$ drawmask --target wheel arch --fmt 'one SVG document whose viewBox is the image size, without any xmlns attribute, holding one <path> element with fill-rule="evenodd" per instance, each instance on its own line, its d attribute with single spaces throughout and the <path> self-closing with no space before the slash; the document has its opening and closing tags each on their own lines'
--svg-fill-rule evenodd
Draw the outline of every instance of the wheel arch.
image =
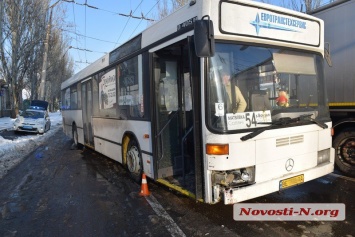
<svg viewBox="0 0 355 237">
<path fill-rule="evenodd" d="M 139 141 L 134 133 L 130 131 L 127 131 L 123 134 L 122 139 L 122 164 L 125 165 L 127 164 L 126 157 L 127 150 L 130 140 L 135 140 L 137 144 L 139 150 L 141 153 L 141 150 L 140 146 Z"/>
<path fill-rule="evenodd" d="M 122 141 L 122 163 L 124 167 L 128 170 L 130 176 L 136 183 L 140 183 L 142 178 L 142 174 L 144 173 L 144 170 L 142 154 L 139 142 L 135 134 L 131 132 L 125 132 Z"/>
<path fill-rule="evenodd" d="M 334 136 L 336 136 L 341 133 L 345 131 L 355 131 L 355 119 L 344 119 L 339 121 L 335 124 L 333 126 Z"/>
</svg>

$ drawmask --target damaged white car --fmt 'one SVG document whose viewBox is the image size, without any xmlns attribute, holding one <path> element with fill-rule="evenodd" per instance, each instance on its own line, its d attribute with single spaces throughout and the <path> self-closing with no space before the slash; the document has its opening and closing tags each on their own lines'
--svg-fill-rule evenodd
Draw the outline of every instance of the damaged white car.
<svg viewBox="0 0 355 237">
<path fill-rule="evenodd" d="M 22 112 L 18 116 L 13 125 L 15 132 L 27 132 L 43 134 L 44 133 L 50 129 L 51 123 L 50 118 L 47 111 L 48 106 L 48 102 L 45 101 L 35 100 L 31 102 L 31 106 L 29 108 Z"/>
</svg>

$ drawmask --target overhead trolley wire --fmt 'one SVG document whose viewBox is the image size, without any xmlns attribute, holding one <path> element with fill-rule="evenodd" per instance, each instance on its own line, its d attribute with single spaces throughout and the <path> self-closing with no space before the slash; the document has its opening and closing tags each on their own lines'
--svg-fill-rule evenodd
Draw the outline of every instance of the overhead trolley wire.
<svg viewBox="0 0 355 237">
<path fill-rule="evenodd" d="M 120 36 L 119 37 L 116 42 L 117 45 L 118 43 L 118 42 L 120 39 L 122 35 L 125 30 L 125 28 L 126 28 L 128 23 L 131 18 L 130 16 L 128 19 L 129 20 L 127 20 L 125 25 L 121 32 Z M 144 1 L 142 0 L 141 1 L 133 12 L 134 15 L 135 12 L 142 3 Z"/>
<path fill-rule="evenodd" d="M 74 5 L 71 6 L 73 6 L 72 9 L 73 13 L 74 23 L 75 33 L 77 31 L 76 26 L 76 20 L 75 16 Z M 76 41 L 75 39 L 76 45 L 78 48 L 78 41 L 77 34 L 75 37 Z M 77 51 L 78 56 L 81 61 L 81 57 L 79 52 Z"/>
<path fill-rule="evenodd" d="M 71 33 L 71 34 L 75 34 L 77 36 L 84 37 L 98 41 L 109 43 L 113 44 L 117 44 L 114 42 L 105 40 L 96 38 L 94 37 L 89 36 L 78 33 L 73 31 L 62 29 L 62 31 L 65 31 Z"/>
<path fill-rule="evenodd" d="M 151 12 L 160 1 L 161 0 L 159 0 L 155 3 L 157 4 L 152 5 L 154 6 L 145 14 L 147 15 Z M 134 30 L 130 36 L 130 39 L 134 33 L 137 29 L 143 20 L 144 19 L 142 19 Z"/>
<path fill-rule="evenodd" d="M 85 19 L 84 23 L 85 21 L 84 26 L 84 35 L 86 36 L 86 31 L 87 23 L 86 19 L 87 21 L 87 8 L 85 7 L 85 15 L 84 13 L 85 18 L 84 21 Z M 86 50 L 84 53 L 85 57 L 85 61 L 87 61 L 87 57 Z M 92 7 L 87 4 L 87 0 L 85 0 L 85 2 L 84 6 L 88 6 L 90 7 Z M 84 46 L 86 49 L 86 37 L 84 39 Z"/>
<path fill-rule="evenodd" d="M 76 1 L 72 0 L 62 0 L 62 1 L 70 3 L 73 3 L 82 6 L 88 7 L 94 9 L 103 11 L 114 14 L 114 15 L 118 15 L 131 18 L 145 20 L 150 21 L 154 21 L 156 20 L 145 17 L 143 13 L 141 13 L 141 16 L 134 16 L 135 10 L 133 13 L 132 11 L 128 14 L 123 13 L 115 12 L 108 10 L 100 8 L 87 4 L 87 2 L 83 3 L 77 3 Z M 142 0 L 140 4 L 138 6 L 144 1 Z"/>
<path fill-rule="evenodd" d="M 143 20 L 150 21 L 152 22 L 156 20 L 148 18 L 145 15 L 148 15 L 156 6 L 160 1 L 161 0 L 158 0 L 148 12 L 144 15 L 141 11 L 141 16 L 138 16 L 134 15 L 137 10 L 139 7 L 143 2 L 143 0 L 138 4 L 138 5 L 133 12 L 132 9 L 129 14 L 122 13 L 118 12 L 115 12 L 97 7 L 89 4 L 88 5 L 87 0 L 85 0 L 85 3 L 81 3 L 77 2 L 74 0 L 61 0 L 61 1 L 75 4 L 80 6 L 84 6 L 85 8 L 85 29 L 84 27 L 85 32 L 84 35 L 77 33 L 75 25 L 75 32 L 70 32 L 78 36 L 84 37 L 84 41 L 85 47 L 86 49 L 86 38 L 90 38 L 95 40 L 113 44 L 117 45 L 122 36 L 122 35 L 126 28 L 130 19 L 132 18 L 135 19 L 140 19 L 140 20 L 137 26 L 132 33 L 130 37 L 132 37 L 132 36 L 139 26 Z M 103 11 L 117 15 L 121 16 L 128 17 L 128 19 L 119 37 L 116 42 L 112 42 L 87 36 L 86 33 L 86 8 L 91 8 L 97 10 Z M 86 57 L 86 52 L 96 52 L 90 50 L 84 49 L 77 47 L 71 47 L 74 49 L 85 51 L 85 59 Z M 75 14 L 72 15 L 74 15 L 74 24 L 75 22 Z M 80 64 L 81 63 L 86 63 L 81 60 Z M 73 12 L 74 14 L 74 4 L 73 6 Z M 79 41 L 78 40 L 76 37 L 76 41 Z M 80 58 L 80 54 L 78 53 L 79 54 L 79 58 Z M 87 62 L 87 58 L 85 61 Z M 77 43 L 76 44 L 78 47 Z"/>
</svg>

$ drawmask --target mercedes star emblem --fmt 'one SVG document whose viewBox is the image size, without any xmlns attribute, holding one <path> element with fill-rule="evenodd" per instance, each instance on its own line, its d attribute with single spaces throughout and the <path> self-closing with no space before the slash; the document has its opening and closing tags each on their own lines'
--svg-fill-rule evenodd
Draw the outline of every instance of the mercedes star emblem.
<svg viewBox="0 0 355 237">
<path fill-rule="evenodd" d="M 294 160 L 291 158 L 290 158 L 286 161 L 285 166 L 285 167 L 287 171 L 291 171 L 293 169 L 294 165 Z"/>
</svg>

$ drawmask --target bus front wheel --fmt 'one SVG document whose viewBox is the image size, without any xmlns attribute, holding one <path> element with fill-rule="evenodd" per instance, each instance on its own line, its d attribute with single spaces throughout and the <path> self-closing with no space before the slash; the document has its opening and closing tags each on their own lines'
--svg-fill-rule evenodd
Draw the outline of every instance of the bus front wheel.
<svg viewBox="0 0 355 237">
<path fill-rule="evenodd" d="M 134 139 L 131 139 L 128 144 L 127 148 L 126 157 L 126 165 L 131 177 L 132 177 L 135 182 L 139 183 L 141 179 L 143 171 L 143 166 L 141 153 L 139 149 L 138 144 Z"/>
<path fill-rule="evenodd" d="M 337 135 L 334 139 L 333 142 L 333 146 L 335 150 L 335 162 L 337 166 L 344 174 L 355 177 L 355 131 L 343 131 Z"/>
</svg>

